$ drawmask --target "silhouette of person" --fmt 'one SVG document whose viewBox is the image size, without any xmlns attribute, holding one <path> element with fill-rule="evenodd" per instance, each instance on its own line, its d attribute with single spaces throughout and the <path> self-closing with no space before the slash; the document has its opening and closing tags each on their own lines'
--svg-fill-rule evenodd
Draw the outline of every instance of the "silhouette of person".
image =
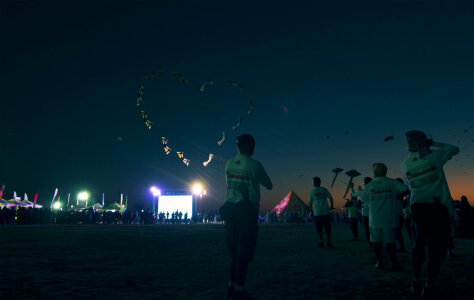
<svg viewBox="0 0 474 300">
<path fill-rule="evenodd" d="M 254 152 L 255 144 L 254 138 L 248 134 L 244 134 L 237 137 L 238 155 L 228 161 L 225 168 L 227 186 L 225 204 L 220 208 L 220 213 L 225 221 L 226 235 L 227 246 L 229 250 L 231 258 L 229 287 L 227 293 L 227 299 L 252 299 L 244 288 L 247 273 L 248 269 L 248 265 L 253 259 L 258 233 L 258 219 L 260 203 L 260 185 L 264 186 L 266 189 L 271 190 L 273 186 L 271 180 L 267 174 L 261 163 L 251 158 Z"/>
<path fill-rule="evenodd" d="M 402 198 L 407 193 L 408 189 L 404 184 L 394 179 L 386 177 L 387 171 L 386 165 L 382 163 L 375 163 L 373 166 L 374 177 L 372 181 L 366 185 L 362 196 L 369 201 L 369 217 L 370 239 L 373 245 L 377 262 L 376 268 L 383 268 L 383 243 L 385 240 L 387 247 L 387 251 L 389 255 L 391 264 L 391 269 L 394 270 L 400 269 L 397 262 L 396 234 L 396 230 L 399 226 Z"/>
<path fill-rule="evenodd" d="M 410 200 L 410 208 L 412 219 L 412 237 L 413 241 L 412 256 L 413 281 L 411 288 L 411 292 L 417 295 L 422 294 L 424 298 L 436 297 L 435 283 L 440 271 L 441 262 L 445 258 L 450 236 L 450 219 L 454 218 L 454 210 L 452 200 L 443 169 L 443 165 L 459 152 L 459 148 L 448 144 L 434 142 L 426 137 L 425 133 L 415 130 L 410 130 L 406 134 L 408 149 L 411 153 L 402 163 L 402 174 L 405 182 L 409 187 L 411 193 Z M 428 249 L 428 258 L 426 267 L 427 273 L 427 280 L 424 288 L 421 278 L 421 272 L 426 253 Z M 432 150 L 431 146 L 437 149 Z"/>
<path fill-rule="evenodd" d="M 358 241 L 358 230 L 359 214 L 358 210 L 359 206 L 356 197 L 351 196 L 351 198 L 346 200 L 345 208 L 347 208 L 348 215 L 349 219 L 349 227 L 352 231 L 353 237 L 350 241 Z"/>
<path fill-rule="evenodd" d="M 359 197 L 362 204 L 362 219 L 366 238 L 369 244 L 369 247 L 372 248 L 373 246 L 370 240 L 369 219 L 369 204 L 368 200 L 363 197 L 363 190 L 359 185 L 359 188 L 357 192 L 354 191 L 353 185 L 351 185 L 351 193 L 352 191 L 351 197 Z M 365 177 L 364 180 L 364 186 L 366 186 L 372 179 L 369 177 Z"/>
<path fill-rule="evenodd" d="M 309 196 L 309 204 L 314 216 L 314 220 L 317 232 L 319 235 L 319 243 L 316 245 L 319 247 L 324 247 L 323 238 L 323 226 L 327 237 L 327 247 L 332 247 L 330 236 L 331 232 L 330 210 L 334 209 L 333 202 L 333 198 L 329 191 L 325 188 L 320 186 L 321 184 L 321 179 L 318 177 L 313 177 L 313 183 L 314 187 Z M 331 204 L 329 208 L 328 202 L 328 198 Z"/>
</svg>

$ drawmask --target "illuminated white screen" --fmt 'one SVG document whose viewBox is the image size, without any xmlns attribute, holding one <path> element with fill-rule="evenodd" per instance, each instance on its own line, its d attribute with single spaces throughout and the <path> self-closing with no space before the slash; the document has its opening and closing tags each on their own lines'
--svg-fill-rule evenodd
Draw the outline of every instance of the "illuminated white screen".
<svg viewBox="0 0 474 300">
<path fill-rule="evenodd" d="M 189 219 L 192 215 L 192 209 L 193 195 L 160 195 L 158 203 L 158 213 L 164 212 L 166 215 L 167 211 L 170 214 L 177 211 L 182 212 L 183 216 L 187 213 Z"/>
</svg>

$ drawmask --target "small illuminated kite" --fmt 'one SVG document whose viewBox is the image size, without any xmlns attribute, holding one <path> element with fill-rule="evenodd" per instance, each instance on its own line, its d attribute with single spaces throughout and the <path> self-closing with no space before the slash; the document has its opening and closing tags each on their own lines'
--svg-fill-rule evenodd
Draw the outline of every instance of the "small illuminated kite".
<svg viewBox="0 0 474 300">
<path fill-rule="evenodd" d="M 394 137 L 393 136 L 389 136 L 385 138 L 384 141 L 387 142 L 391 140 L 394 140 Z"/>
<path fill-rule="evenodd" d="M 249 115 L 252 115 L 253 111 L 253 100 L 249 99 L 251 100 L 248 100 L 249 109 L 248 112 Z"/>
<path fill-rule="evenodd" d="M 190 160 L 185 158 L 183 158 L 183 163 L 187 166 L 189 166 Z"/>
<path fill-rule="evenodd" d="M 163 145 L 167 145 L 168 141 L 168 138 L 164 137 L 162 137 L 162 143 Z"/>
<path fill-rule="evenodd" d="M 235 87 L 237 90 L 242 91 L 243 88 L 244 87 L 235 82 L 231 81 L 227 81 L 226 84 L 226 85 L 231 87 Z"/>
<path fill-rule="evenodd" d="M 241 126 L 243 119 L 243 117 L 240 117 L 238 120 L 237 124 L 233 126 L 232 127 L 233 131 L 235 131 Z"/>
<path fill-rule="evenodd" d="M 164 150 L 167 156 L 168 155 L 171 153 L 172 149 L 168 146 L 166 145 L 164 148 Z"/>
<path fill-rule="evenodd" d="M 226 136 L 224 130 L 222 133 L 222 139 L 217 142 L 219 146 L 223 146 L 222 145 L 225 140 Z"/>
<path fill-rule="evenodd" d="M 184 83 L 188 83 L 188 79 L 182 74 L 178 72 L 174 71 L 170 74 L 172 74 L 172 76 L 178 78 L 180 82 Z"/>
<path fill-rule="evenodd" d="M 137 106 L 139 106 L 143 104 L 144 104 L 144 102 L 142 96 L 144 95 L 145 91 L 144 87 L 145 86 L 141 85 L 138 92 L 137 97 Z"/>
<path fill-rule="evenodd" d="M 146 127 L 150 130 L 151 130 L 153 123 L 152 121 L 148 120 L 146 120 L 145 123 Z"/>
<path fill-rule="evenodd" d="M 202 92 L 204 92 L 205 89 L 207 85 L 213 85 L 214 83 L 215 82 L 211 79 L 206 81 L 200 86 L 199 90 Z"/>
<path fill-rule="evenodd" d="M 152 72 L 145 76 L 145 79 L 150 80 L 155 76 L 158 75 L 162 75 L 164 74 L 164 70 L 162 69 L 160 69 L 160 70 Z"/>
<path fill-rule="evenodd" d="M 146 121 L 148 120 L 148 113 L 146 111 L 142 110 L 141 111 L 141 115 L 143 120 Z"/>
<path fill-rule="evenodd" d="M 184 155 L 183 152 L 177 152 L 177 154 L 180 159 L 183 158 Z"/>
<path fill-rule="evenodd" d="M 204 167 L 208 167 L 207 166 L 212 160 L 214 156 L 214 154 L 209 154 L 209 159 L 207 161 L 203 162 Z"/>
</svg>

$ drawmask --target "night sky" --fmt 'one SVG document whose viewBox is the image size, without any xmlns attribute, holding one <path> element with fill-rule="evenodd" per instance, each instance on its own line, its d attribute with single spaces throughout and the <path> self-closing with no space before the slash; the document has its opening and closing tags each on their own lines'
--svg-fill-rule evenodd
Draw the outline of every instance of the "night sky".
<svg viewBox="0 0 474 300">
<path fill-rule="evenodd" d="M 317 1 L 296 3 L 272 1 L 9 1 L 1 0 L 0 31 L 2 93 L 0 111 L 0 181 L 6 182 L 5 199 L 10 199 L 14 189 L 19 195 L 39 193 L 39 203 L 49 203 L 57 186 L 62 198 L 87 189 L 95 200 L 104 192 L 106 203 L 119 200 L 120 193 L 128 194 L 129 208 L 151 206 L 149 188 L 153 183 L 166 191 L 187 190 L 193 181 L 204 182 L 208 191 L 203 208 L 217 209 L 225 195 L 224 163 L 236 154 L 235 136 L 245 133 L 253 134 L 257 142 L 254 158 L 262 162 L 273 181 L 274 191 L 262 191 L 262 210 L 275 206 L 292 188 L 307 202 L 313 176 L 321 176 L 323 186 L 330 186 L 334 168 L 355 169 L 363 174 L 354 181 L 360 185 L 364 176 L 370 176 L 372 162 L 385 162 L 389 168 L 388 177 L 401 177 L 400 166 L 407 154 L 404 133 L 412 128 L 425 131 L 437 141 L 458 145 L 462 151 L 444 167 L 454 199 L 467 194 L 472 204 L 474 197 L 474 5 L 471 1 L 382 1 L 362 4 L 351 1 Z M 141 83 L 145 86 L 144 107 L 154 124 L 151 131 L 147 130 L 136 106 L 136 94 Z M 341 173 L 332 192 L 338 207 L 343 206 L 342 196 L 349 178 Z M 161 136 L 166 136 L 173 151 L 169 156 L 164 155 Z M 185 85 L 170 75 L 173 70 L 184 74 L 190 81 Z M 189 168 L 177 158 L 176 151 L 182 151 L 191 161 Z M 162 68 L 166 73 L 147 81 L 143 76 Z M 200 93 L 199 85 L 211 78 L 216 83 Z M 242 91 L 226 86 L 227 79 L 244 86 Z M 206 169 L 202 164 L 211 152 L 217 156 Z M 234 133 L 231 128 L 242 115 L 244 119 L 241 127 Z M 228 137 L 221 148 L 216 144 L 225 130 Z M 254 100 L 254 114 L 247 115 L 249 98 Z M 394 136 L 394 141 L 384 142 L 386 136 Z"/>
</svg>

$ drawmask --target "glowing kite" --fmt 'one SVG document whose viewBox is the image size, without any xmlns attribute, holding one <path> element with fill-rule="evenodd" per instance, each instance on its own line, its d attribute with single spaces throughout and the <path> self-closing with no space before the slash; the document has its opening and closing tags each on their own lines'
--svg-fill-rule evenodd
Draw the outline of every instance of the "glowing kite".
<svg viewBox="0 0 474 300">
<path fill-rule="evenodd" d="M 179 158 L 183 158 L 184 155 L 183 152 L 177 152 L 177 154 Z"/>
<path fill-rule="evenodd" d="M 166 145 L 164 148 L 164 150 L 167 156 L 168 155 L 171 153 L 172 149 L 168 146 Z"/>
<path fill-rule="evenodd" d="M 203 162 L 204 167 L 208 167 L 207 166 L 212 160 L 214 156 L 214 154 L 209 154 L 209 159 L 207 161 Z"/>
<path fill-rule="evenodd" d="M 152 121 L 148 120 L 146 120 L 145 123 L 146 127 L 150 130 L 151 130 L 153 123 Z"/>
<path fill-rule="evenodd" d="M 253 111 L 253 100 L 249 99 L 251 100 L 248 100 L 249 109 L 248 112 L 249 115 L 252 115 Z"/>
<path fill-rule="evenodd" d="M 143 104 L 144 104 L 144 102 L 142 96 L 144 95 L 145 91 L 144 87 L 142 84 L 139 88 L 139 90 L 137 96 L 137 106 L 139 106 Z"/>
<path fill-rule="evenodd" d="M 243 119 L 243 117 L 240 117 L 238 120 L 237 124 L 233 126 L 232 127 L 233 131 L 235 131 L 241 126 Z"/>
<path fill-rule="evenodd" d="M 336 168 L 332 170 L 333 173 L 334 171 L 335 175 L 332 182 L 331 187 L 332 188 L 339 173 L 343 171 L 343 169 L 341 168 Z"/>
<path fill-rule="evenodd" d="M 213 85 L 214 83 L 215 82 L 211 79 L 206 81 L 200 86 L 199 90 L 202 92 L 204 92 L 205 89 L 207 85 Z"/>
<path fill-rule="evenodd" d="M 141 114 L 142 118 L 144 121 L 148 120 L 148 113 L 146 111 L 142 110 L 141 109 Z"/>
<path fill-rule="evenodd" d="M 178 78 L 181 83 L 188 83 L 188 79 L 182 74 L 178 72 L 174 71 L 170 74 L 172 74 L 172 76 Z"/>
<path fill-rule="evenodd" d="M 393 136 L 389 136 L 385 138 L 384 141 L 387 142 L 391 140 L 394 140 L 394 137 Z"/>
<path fill-rule="evenodd" d="M 226 136 L 224 130 L 222 133 L 222 139 L 217 142 L 219 146 L 223 146 L 222 145 L 225 140 Z"/>
<path fill-rule="evenodd" d="M 162 75 L 164 74 L 164 70 L 162 69 L 160 69 L 160 70 L 152 72 L 145 76 L 145 79 L 150 80 L 156 75 Z"/>
<path fill-rule="evenodd" d="M 185 158 L 183 158 L 183 163 L 187 166 L 189 166 L 190 160 Z"/>
<path fill-rule="evenodd" d="M 168 139 L 166 137 L 162 137 L 162 144 L 165 145 L 168 143 Z"/>
<path fill-rule="evenodd" d="M 231 87 L 235 87 L 237 90 L 242 91 L 243 87 L 237 83 L 232 81 L 228 81 L 227 80 L 226 85 Z"/>
</svg>

